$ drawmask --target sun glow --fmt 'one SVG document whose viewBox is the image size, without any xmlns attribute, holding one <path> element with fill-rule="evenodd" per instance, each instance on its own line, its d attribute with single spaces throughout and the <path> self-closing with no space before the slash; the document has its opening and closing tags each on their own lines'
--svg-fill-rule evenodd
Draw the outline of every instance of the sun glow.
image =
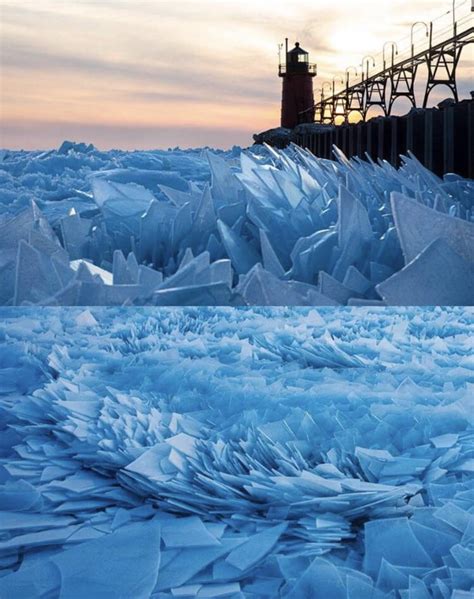
<svg viewBox="0 0 474 599">
<path fill-rule="evenodd" d="M 370 30 L 370 24 L 366 26 L 355 24 L 348 27 L 337 27 L 330 35 L 329 42 L 331 51 L 334 59 L 334 63 L 338 69 L 344 71 L 347 66 L 354 65 L 360 70 L 357 58 L 369 52 L 373 52 L 383 44 L 383 38 L 381 39 Z"/>
</svg>

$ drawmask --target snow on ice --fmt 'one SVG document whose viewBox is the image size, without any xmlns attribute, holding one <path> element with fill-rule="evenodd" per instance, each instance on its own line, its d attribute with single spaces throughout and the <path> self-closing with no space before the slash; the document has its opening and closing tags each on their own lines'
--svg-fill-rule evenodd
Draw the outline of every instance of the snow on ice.
<svg viewBox="0 0 474 599">
<path fill-rule="evenodd" d="M 336 148 L 336 162 L 319 159 L 294 146 L 284 152 L 261 146 L 245 151 L 218 152 L 202 151 L 99 152 L 92 146 L 65 142 L 57 152 L 4 152 L 0 165 L 0 305 L 309 305 L 472 305 L 474 301 L 474 182 L 449 174 L 442 180 L 430 173 L 413 157 L 406 158 L 398 171 L 385 162 L 348 161 Z"/>
<path fill-rule="evenodd" d="M 21 308 L 2 308 L 0 319 L 0 596 L 33 599 L 209 597 L 323 599 L 458 599 L 469 596 L 473 586 L 473 472 L 474 468 L 473 397 L 474 363 L 470 352 L 474 321 L 472 309 L 460 308 L 313 309 L 243 308 L 133 308 Z M 369 237 L 368 220 L 363 215 L 351 222 L 362 231 Z M 362 273 L 350 283 L 362 289 Z"/>
</svg>

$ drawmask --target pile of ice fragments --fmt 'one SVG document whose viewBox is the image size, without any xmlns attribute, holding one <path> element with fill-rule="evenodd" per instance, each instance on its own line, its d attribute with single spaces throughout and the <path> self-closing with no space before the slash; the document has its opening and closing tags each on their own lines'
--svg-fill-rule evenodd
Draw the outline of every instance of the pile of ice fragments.
<svg viewBox="0 0 474 599">
<path fill-rule="evenodd" d="M 99 152 L 89 145 L 65 143 L 57 152 L 4 152 L 0 158 L 0 305 L 349 305 L 471 305 L 474 301 L 474 182 L 449 174 L 441 181 L 411 156 L 398 171 L 388 164 L 347 159 L 336 149 L 337 162 L 322 160 L 294 146 L 281 152 L 265 147 L 227 153 L 173 151 L 165 152 Z"/>
<path fill-rule="evenodd" d="M 474 584 L 472 565 L 474 540 L 473 494 L 474 446 L 472 395 L 474 363 L 469 349 L 474 322 L 472 311 L 459 308 L 356 310 L 186 308 L 161 310 L 20 308 L 2 310 L 0 325 L 0 597 L 34 599 L 211 597 L 321 599 L 461 599 L 469 597 Z"/>
</svg>

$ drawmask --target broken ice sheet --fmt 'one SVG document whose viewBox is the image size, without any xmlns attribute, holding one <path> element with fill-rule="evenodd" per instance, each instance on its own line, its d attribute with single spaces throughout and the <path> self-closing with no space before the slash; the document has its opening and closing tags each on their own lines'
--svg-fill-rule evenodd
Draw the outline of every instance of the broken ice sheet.
<svg viewBox="0 0 474 599">
<path fill-rule="evenodd" d="M 169 548 L 184 547 L 193 547 L 220 546 L 219 542 L 206 528 L 200 519 L 196 517 L 178 519 L 162 523 L 161 532 L 164 544 Z"/>
<path fill-rule="evenodd" d="M 266 147 L 215 153 L 208 151 L 100 152 L 90 145 L 68 142 L 47 154 L 7 152 L 0 165 L 7 175 L 7 201 L 0 222 L 0 305 L 338 305 L 380 306 L 392 303 L 399 305 L 472 304 L 472 290 L 469 284 L 474 261 L 472 212 L 473 182 L 448 175 L 442 180 L 429 173 L 414 157 L 404 157 L 401 169 L 356 159 L 348 160 L 335 148 L 336 162 L 319 159 L 296 145 L 281 151 Z M 62 214 L 53 190 L 67 196 Z M 433 244 L 446 243 L 450 251 L 435 250 Z M 451 293 L 438 293 L 442 280 Z M 208 261 L 207 268 L 198 266 L 204 255 Z"/>
<path fill-rule="evenodd" d="M 391 201 L 394 217 L 406 262 L 410 262 L 423 252 L 431 243 L 438 239 L 442 239 L 460 256 L 470 265 L 474 260 L 474 223 L 455 218 L 435 210 L 398 193 L 393 193 Z"/>
<path fill-rule="evenodd" d="M 399 272 L 377 286 L 377 291 L 388 305 L 425 305 L 430 302 L 436 305 L 474 305 L 474 261 L 470 263 L 453 250 L 450 244 L 440 237 L 434 241 L 419 255 Z"/>
<path fill-rule="evenodd" d="M 266 554 L 270 552 L 286 529 L 287 524 L 282 524 L 257 534 L 251 537 L 230 553 L 225 561 L 238 569 L 244 571 L 262 559 Z"/>
<path fill-rule="evenodd" d="M 131 597 L 308 597 L 379 598 L 421 596 L 447 597 L 471 591 L 469 564 L 474 534 L 472 506 L 472 369 L 470 347 L 473 325 L 472 311 L 460 308 L 395 308 L 355 310 L 318 308 L 200 309 L 44 309 L 21 307 L 0 312 L 0 381 L 9 379 L 15 367 L 21 380 L 0 388 L 0 569 L 0 596 L 55 597 L 96 596 Z M 116 265 L 117 276 L 137 276 L 137 264 L 123 255 Z M 211 260 L 206 255 L 197 262 L 210 277 Z M 196 259 L 188 252 L 185 265 Z"/>
<path fill-rule="evenodd" d="M 55 575 L 45 583 L 36 576 L 36 571 L 31 572 L 29 597 L 53 596 L 70 597 L 135 597 L 144 599 L 150 597 L 156 582 L 160 561 L 160 541 L 159 526 L 152 522 L 126 526 L 111 534 L 76 546 L 60 553 L 45 558 L 41 568 L 53 571 Z M 0 579 L 0 591 L 8 596 L 18 596 L 28 579 L 28 572 L 21 569 Z"/>
</svg>

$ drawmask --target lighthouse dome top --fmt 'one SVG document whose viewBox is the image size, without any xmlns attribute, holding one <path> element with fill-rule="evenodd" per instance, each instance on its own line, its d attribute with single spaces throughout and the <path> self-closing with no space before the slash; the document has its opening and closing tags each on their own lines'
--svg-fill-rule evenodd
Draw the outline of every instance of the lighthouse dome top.
<svg viewBox="0 0 474 599">
<path fill-rule="evenodd" d="M 306 55 L 309 53 L 300 47 L 300 43 L 296 41 L 295 46 L 289 53 L 289 54 L 294 55 Z"/>
</svg>

